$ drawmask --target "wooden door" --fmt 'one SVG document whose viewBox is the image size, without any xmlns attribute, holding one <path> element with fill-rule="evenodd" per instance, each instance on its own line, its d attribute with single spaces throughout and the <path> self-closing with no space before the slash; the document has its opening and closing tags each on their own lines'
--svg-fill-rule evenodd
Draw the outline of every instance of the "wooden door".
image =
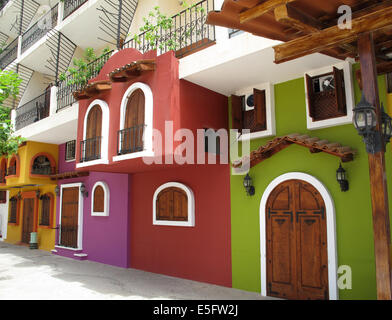
<svg viewBox="0 0 392 320">
<path fill-rule="evenodd" d="M 87 122 L 86 134 L 85 149 L 85 158 L 87 161 L 92 160 L 99 159 L 101 153 L 102 119 L 102 111 L 100 106 L 96 104 L 90 111 L 88 115 Z"/>
<path fill-rule="evenodd" d="M 73 187 L 71 188 L 63 188 L 62 199 L 61 223 L 60 232 L 60 246 L 72 248 L 78 248 L 78 225 L 79 203 L 79 187 Z"/>
<path fill-rule="evenodd" d="M 329 295 L 328 288 L 328 268 L 327 235 L 325 205 L 319 192 L 311 185 L 303 181 L 291 180 L 283 183 L 274 189 L 267 202 L 266 210 L 267 220 L 266 228 L 267 242 L 267 295 L 289 299 L 328 299 Z"/>
<path fill-rule="evenodd" d="M 143 91 L 140 89 L 136 89 L 131 95 L 128 101 L 126 109 L 125 121 L 124 126 L 125 131 L 123 132 L 122 141 L 122 150 L 126 151 L 126 153 L 141 151 L 143 150 L 143 134 L 144 130 L 145 110 L 145 97 Z"/>
<path fill-rule="evenodd" d="M 22 233 L 22 237 L 21 242 L 27 244 L 31 243 L 30 242 L 30 234 L 35 231 L 34 230 L 34 209 L 35 199 L 33 198 L 27 198 L 23 200 L 23 220 Z"/>
</svg>

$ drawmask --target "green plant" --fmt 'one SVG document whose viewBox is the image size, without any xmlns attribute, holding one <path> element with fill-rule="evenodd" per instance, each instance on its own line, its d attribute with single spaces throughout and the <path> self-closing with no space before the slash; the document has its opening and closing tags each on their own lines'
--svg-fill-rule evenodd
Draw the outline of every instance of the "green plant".
<svg viewBox="0 0 392 320">
<path fill-rule="evenodd" d="M 86 49 L 82 58 L 73 60 L 73 67 L 68 68 L 66 72 L 59 74 L 59 81 L 67 81 L 66 85 L 71 85 L 84 86 L 88 81 L 90 79 L 101 70 L 104 65 L 106 61 L 103 59 L 99 59 L 101 58 L 110 52 L 110 48 L 106 47 L 100 56 L 97 56 L 93 48 L 88 48 Z M 96 63 L 92 62 L 96 61 Z"/>
<path fill-rule="evenodd" d="M 3 102 L 10 96 L 16 97 L 19 92 L 19 86 L 22 81 L 18 74 L 11 71 L 6 71 L 0 70 L 0 155 L 12 156 L 13 154 L 17 153 L 20 144 L 26 140 L 18 136 L 14 136 L 14 130 L 11 122 L 10 115 L 10 109 L 3 106 Z"/>
<path fill-rule="evenodd" d="M 160 7 L 156 6 L 153 10 L 149 12 L 148 16 L 143 18 L 144 25 L 138 30 L 142 33 L 139 35 L 135 35 L 131 38 L 138 44 L 141 45 L 141 34 L 147 42 L 148 47 L 152 50 L 160 49 L 177 50 L 180 46 L 181 43 L 186 43 L 186 40 L 191 38 L 194 35 L 198 35 L 202 32 L 201 28 L 197 28 L 198 25 L 190 23 L 184 26 L 177 27 L 177 29 L 174 29 L 175 27 L 173 18 L 168 16 L 160 11 Z M 186 1 L 182 1 L 182 5 L 186 10 L 195 9 L 200 15 L 199 20 L 203 17 L 205 12 L 205 8 L 195 5 L 197 4 L 191 5 Z"/>
</svg>

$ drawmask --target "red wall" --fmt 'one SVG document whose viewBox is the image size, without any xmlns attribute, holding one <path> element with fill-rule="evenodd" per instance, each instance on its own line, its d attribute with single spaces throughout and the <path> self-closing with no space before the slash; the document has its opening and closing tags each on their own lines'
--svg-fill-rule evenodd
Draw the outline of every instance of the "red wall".
<svg viewBox="0 0 392 320">
<path fill-rule="evenodd" d="M 130 237 L 131 241 L 130 264 L 131 268 L 209 283 L 231 287 L 231 246 L 230 225 L 229 166 L 215 165 L 205 165 L 154 172 L 134 174 L 131 179 L 130 193 L 131 205 L 131 230 Z M 171 181 L 180 182 L 191 188 L 195 197 L 195 227 L 177 227 L 153 226 L 153 196 L 156 189 L 161 185 Z"/>
</svg>

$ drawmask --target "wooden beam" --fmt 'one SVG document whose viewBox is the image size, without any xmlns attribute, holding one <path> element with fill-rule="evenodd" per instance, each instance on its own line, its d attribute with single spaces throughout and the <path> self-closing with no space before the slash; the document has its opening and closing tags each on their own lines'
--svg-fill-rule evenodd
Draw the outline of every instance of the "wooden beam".
<svg viewBox="0 0 392 320">
<path fill-rule="evenodd" d="M 368 155 L 371 197 L 375 253 L 377 292 L 377 296 L 379 300 L 392 300 L 391 252 L 391 245 L 389 211 L 388 194 L 387 190 L 385 166 L 385 151 L 384 148 L 379 152 Z M 358 41 L 358 47 L 359 55 L 362 71 L 362 77 L 363 93 L 367 101 L 376 107 L 376 112 L 378 120 L 376 131 L 381 132 L 381 114 L 378 88 L 376 64 L 373 37 L 371 33 L 359 36 Z"/>
<path fill-rule="evenodd" d="M 377 75 L 382 75 L 390 73 L 392 73 L 392 61 L 388 61 L 390 62 L 384 62 L 377 64 Z M 362 91 L 363 86 L 362 81 L 362 73 L 361 69 L 357 69 L 359 70 L 356 70 L 355 75 L 359 85 L 359 86 Z"/>
<path fill-rule="evenodd" d="M 241 24 L 259 17 L 273 10 L 280 5 L 295 1 L 296 0 L 267 0 L 267 1 L 243 12 L 239 15 Z"/>
<path fill-rule="evenodd" d="M 390 18 L 392 14 L 392 4 L 390 6 L 355 19 L 352 22 L 352 29 L 340 29 L 337 25 L 293 40 L 274 47 L 275 53 L 275 63 L 280 63 L 288 61 L 314 53 L 320 52 L 329 49 L 345 44 L 351 43 L 357 39 L 360 34 L 378 30 L 392 26 L 392 19 Z"/>
</svg>

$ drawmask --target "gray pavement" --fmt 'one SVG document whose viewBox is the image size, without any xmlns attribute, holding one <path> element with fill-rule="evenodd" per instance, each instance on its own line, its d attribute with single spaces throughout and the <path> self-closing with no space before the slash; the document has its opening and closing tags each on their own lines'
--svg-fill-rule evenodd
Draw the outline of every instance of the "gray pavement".
<svg viewBox="0 0 392 320">
<path fill-rule="evenodd" d="M 145 300 L 149 299 L 170 300 L 265 300 L 260 294 L 254 293 L 165 276 L 132 269 L 124 269 L 88 261 L 79 261 L 57 256 L 41 250 L 31 250 L 27 247 L 12 245 L 0 242 L 0 300 Z"/>
</svg>

